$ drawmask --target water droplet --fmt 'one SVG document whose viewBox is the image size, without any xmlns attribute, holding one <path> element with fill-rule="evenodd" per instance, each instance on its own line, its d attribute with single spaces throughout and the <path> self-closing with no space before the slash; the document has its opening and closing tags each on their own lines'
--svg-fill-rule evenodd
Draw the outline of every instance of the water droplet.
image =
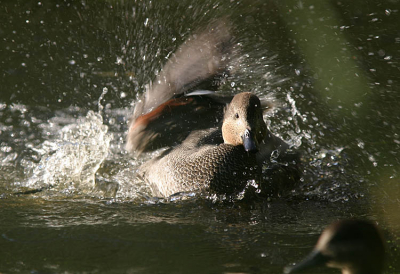
<svg viewBox="0 0 400 274">
<path fill-rule="evenodd" d="M 121 65 L 119 64 L 123 64 L 123 62 L 122 58 L 117 56 L 116 64 Z"/>
</svg>

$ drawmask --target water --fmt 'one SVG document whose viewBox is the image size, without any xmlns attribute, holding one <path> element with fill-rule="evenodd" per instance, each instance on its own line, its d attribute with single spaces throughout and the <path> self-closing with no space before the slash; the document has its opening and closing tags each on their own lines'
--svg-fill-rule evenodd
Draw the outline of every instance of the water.
<svg viewBox="0 0 400 274">
<path fill-rule="evenodd" d="M 285 265 L 299 260 L 310 250 L 324 226 L 336 219 L 358 217 L 375 221 L 384 229 L 389 255 L 385 273 L 399 273 L 400 220 L 399 154 L 399 42 L 398 26 L 400 5 L 397 0 L 381 3 L 354 1 L 348 3 L 328 1 L 242 1 L 216 3 L 212 1 L 182 1 L 169 3 L 161 1 L 105 1 L 87 2 L 31 1 L 25 2 L 1 1 L 0 32 L 2 38 L 1 63 L 0 122 L 0 272 L 63 273 L 188 273 L 280 273 Z M 225 92 L 251 91 L 263 97 L 272 95 L 279 100 L 281 108 L 266 117 L 272 131 L 297 147 L 302 153 L 304 171 L 301 185 L 289 196 L 251 204 L 222 202 L 194 195 L 160 200 L 150 197 L 146 184 L 133 180 L 137 167 L 152 155 L 138 159 L 127 154 L 123 149 L 127 120 L 137 96 L 175 50 L 192 32 L 212 19 L 228 15 L 233 23 L 237 48 L 234 75 L 221 89 Z M 313 273 L 338 273 L 334 270 L 317 269 Z"/>
</svg>

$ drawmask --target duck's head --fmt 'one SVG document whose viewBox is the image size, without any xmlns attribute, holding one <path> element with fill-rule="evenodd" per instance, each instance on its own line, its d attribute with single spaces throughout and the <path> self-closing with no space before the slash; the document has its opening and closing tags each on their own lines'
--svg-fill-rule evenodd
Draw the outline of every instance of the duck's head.
<svg viewBox="0 0 400 274">
<path fill-rule="evenodd" d="M 383 240 L 381 234 L 375 225 L 367 221 L 355 220 L 343 220 L 334 223 L 327 227 L 321 235 L 314 249 L 303 261 L 292 267 L 285 268 L 284 273 L 297 273 L 314 266 L 325 265 L 329 267 L 340 268 L 343 274 L 359 274 L 366 273 L 377 274 L 381 273 L 383 267 L 385 250 Z"/>
<path fill-rule="evenodd" d="M 236 146 L 241 145 L 249 152 L 257 152 L 259 147 L 259 143 L 262 142 L 268 133 L 267 127 L 263 119 L 263 112 L 260 100 L 256 95 L 248 92 L 244 92 L 234 96 L 232 100 L 225 110 L 224 118 L 222 128 L 222 132 L 224 143 Z"/>
</svg>

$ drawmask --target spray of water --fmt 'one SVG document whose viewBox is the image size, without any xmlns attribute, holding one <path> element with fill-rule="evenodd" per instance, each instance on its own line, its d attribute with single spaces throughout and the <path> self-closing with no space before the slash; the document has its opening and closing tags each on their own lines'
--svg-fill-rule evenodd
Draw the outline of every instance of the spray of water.
<svg viewBox="0 0 400 274">
<path fill-rule="evenodd" d="M 28 170 L 28 179 L 25 183 L 25 186 L 31 189 L 40 189 L 49 188 L 56 189 L 63 192 L 72 192 L 87 193 L 93 190 L 95 183 L 95 174 L 105 159 L 109 152 L 110 143 L 112 136 L 108 132 L 108 127 L 103 124 L 103 120 L 101 115 L 90 110 L 85 117 L 79 118 L 76 122 L 65 126 L 60 130 L 59 137 L 52 140 L 46 140 L 38 147 L 33 149 L 42 157 L 39 163 Z M 99 111 L 103 108 L 100 102 L 107 90 L 104 90 L 99 100 Z"/>
</svg>

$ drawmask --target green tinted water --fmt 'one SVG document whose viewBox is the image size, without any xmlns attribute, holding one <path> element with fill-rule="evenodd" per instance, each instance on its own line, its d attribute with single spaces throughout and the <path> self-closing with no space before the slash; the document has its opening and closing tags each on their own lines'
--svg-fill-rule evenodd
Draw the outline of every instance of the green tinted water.
<svg viewBox="0 0 400 274">
<path fill-rule="evenodd" d="M 360 217 L 374 220 L 384 229 L 389 251 L 386 273 L 399 273 L 400 197 L 399 176 L 399 50 L 400 36 L 398 29 L 400 3 L 396 1 L 378 2 L 352 1 L 348 3 L 328 1 L 242 1 L 216 3 L 212 1 L 146 2 L 122 1 L 71 2 L 48 1 L 26 2 L 0 1 L 1 68 L 0 111 L 0 272 L 45 273 L 281 273 L 283 266 L 297 261 L 310 251 L 324 225 L 341 218 Z M 147 199 L 145 186 L 132 182 L 135 170 L 143 160 L 132 158 L 124 152 L 124 133 L 132 102 L 177 47 L 196 29 L 221 16 L 229 16 L 235 27 L 234 32 L 240 51 L 236 73 L 222 89 L 231 92 L 251 91 L 263 96 L 271 91 L 284 105 L 269 122 L 271 130 L 299 147 L 303 154 L 303 186 L 287 198 L 260 202 L 250 205 L 238 202 L 233 204 L 215 203 L 202 197 L 160 202 Z M 103 122 L 113 137 L 105 161 L 93 155 L 102 165 L 96 174 L 98 188 L 88 188 L 59 178 L 51 190 L 27 195 L 16 195 L 30 180 L 41 185 L 60 173 L 72 176 L 66 157 L 57 158 L 58 153 L 68 151 L 60 133 L 68 127 L 92 125 L 91 129 L 74 136 L 89 143 L 104 144 L 94 119 L 82 120 L 90 110 L 98 111 L 98 99 L 103 92 Z M 76 146 L 81 161 L 93 150 Z M 338 273 L 334 270 L 317 269 L 312 273 Z"/>
</svg>

